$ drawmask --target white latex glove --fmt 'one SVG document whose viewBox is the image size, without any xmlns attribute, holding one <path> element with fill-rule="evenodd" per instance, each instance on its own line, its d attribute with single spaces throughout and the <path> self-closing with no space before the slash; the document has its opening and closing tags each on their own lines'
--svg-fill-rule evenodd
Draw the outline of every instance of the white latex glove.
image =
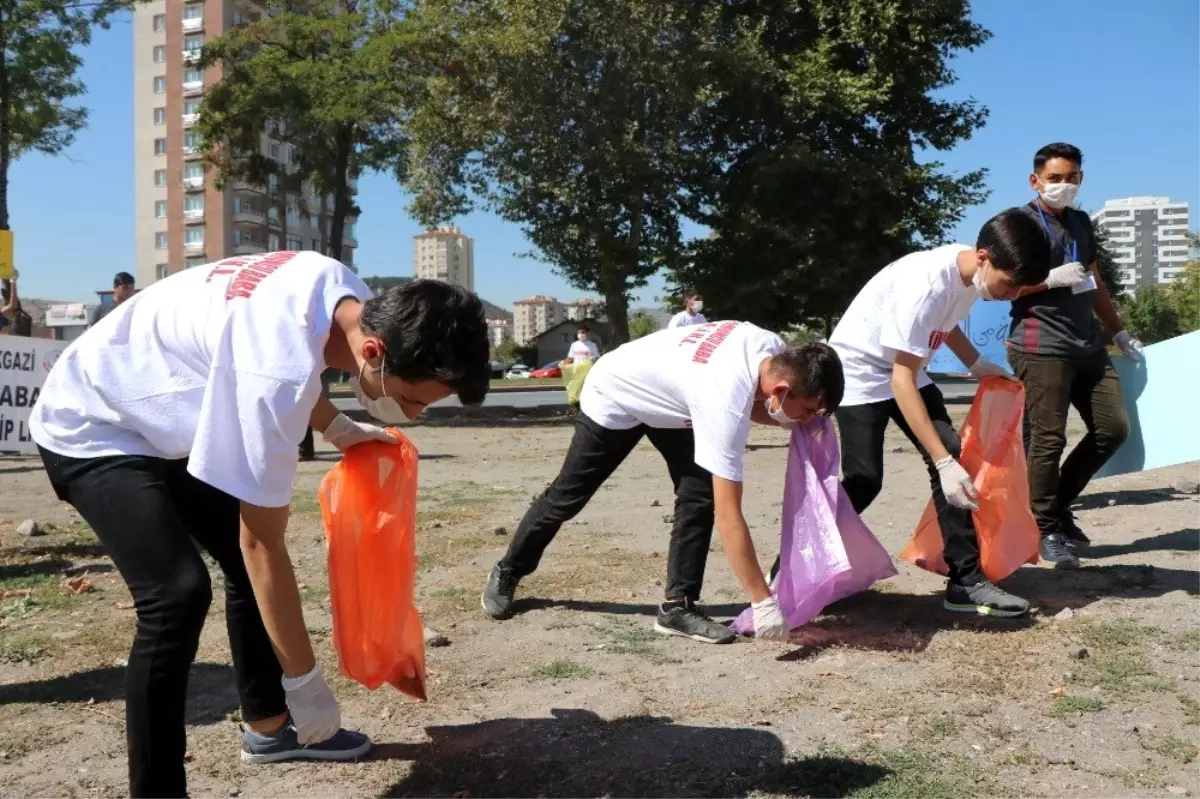
<svg viewBox="0 0 1200 799">
<path fill-rule="evenodd" d="M 953 506 L 961 509 L 978 510 L 978 506 L 975 500 L 979 497 L 970 477 L 964 468 L 950 455 L 935 464 L 938 471 L 943 492 L 948 502 Z"/>
<path fill-rule="evenodd" d="M 755 637 L 760 640 L 773 641 L 786 640 L 790 632 L 788 624 L 778 605 L 776 598 L 773 596 L 760 602 L 752 603 Z"/>
<path fill-rule="evenodd" d="M 1011 380 L 1015 380 L 1015 377 L 1002 367 L 981 354 L 969 368 L 969 373 L 977 379 L 981 379 L 992 376 L 1005 378 Z"/>
<path fill-rule="evenodd" d="M 327 740 L 337 733 L 341 727 L 340 708 L 323 675 L 321 667 L 318 663 L 311 671 L 301 677 L 293 678 L 283 677 L 282 682 L 291 719 L 301 745 L 311 745 Z"/>
<path fill-rule="evenodd" d="M 325 441 L 343 452 L 353 445 L 370 441 L 392 442 L 392 440 L 384 428 L 371 424 L 352 421 L 346 414 L 338 414 L 322 434 Z"/>
<path fill-rule="evenodd" d="M 1135 361 L 1140 361 L 1142 357 L 1143 344 L 1135 338 L 1131 337 L 1127 331 L 1123 330 L 1114 335 L 1114 342 L 1122 351 L 1125 356 Z"/>
<path fill-rule="evenodd" d="M 1070 287 L 1081 284 L 1087 279 L 1088 273 L 1084 266 L 1078 262 L 1072 262 L 1051 269 L 1045 282 L 1047 289 Z"/>
</svg>

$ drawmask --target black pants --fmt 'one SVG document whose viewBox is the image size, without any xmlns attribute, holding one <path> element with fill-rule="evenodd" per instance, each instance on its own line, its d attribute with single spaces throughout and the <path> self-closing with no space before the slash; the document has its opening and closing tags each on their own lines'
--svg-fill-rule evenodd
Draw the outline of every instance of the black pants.
<svg viewBox="0 0 1200 799">
<path fill-rule="evenodd" d="M 1021 353 L 1010 349 L 1008 357 L 1016 375 L 1024 384 L 1026 392 L 1026 410 L 1024 430 L 1032 511 L 1043 536 L 1059 531 L 1060 520 L 1094 475 L 1123 444 L 1129 433 L 1129 422 L 1116 373 L 1105 351 L 1078 359 L 1068 360 Z M 1088 431 L 1063 462 L 1062 455 L 1066 446 L 1066 428 L 1070 406 L 1076 407 Z"/>
<path fill-rule="evenodd" d="M 626 430 L 608 430 L 581 413 L 577 417 L 574 435 L 560 472 L 544 493 L 534 501 L 524 516 L 501 564 L 521 578 L 535 571 L 543 553 L 563 524 L 577 515 L 645 435 L 665 459 L 675 490 L 675 512 L 667 565 L 666 598 L 699 600 L 714 523 L 712 475 L 694 462 L 694 434 L 688 429 L 656 429 L 642 425 Z"/>
<path fill-rule="evenodd" d="M 195 543 L 207 550 L 224 573 L 228 633 L 244 720 L 257 721 L 287 712 L 280 668 L 255 600 L 239 545 L 240 515 L 238 500 L 189 475 L 186 462 L 134 456 L 73 459 L 40 449 L 51 482 L 60 498 L 72 504 L 94 530 L 133 595 L 138 623 L 126 674 L 126 715 L 131 797 L 177 797 L 186 795 L 185 754 L 185 706 L 188 678 L 212 595 L 209 573 Z"/>
<path fill-rule="evenodd" d="M 894 421 L 917 448 L 928 469 L 934 503 L 944 542 L 944 558 L 948 566 L 951 581 L 964 585 L 972 585 L 984 579 L 979 567 L 979 545 L 970 511 L 954 507 L 948 503 L 942 491 L 939 475 L 932 459 L 914 436 L 894 399 L 884 401 L 840 408 L 835 412 L 841 440 L 843 485 L 855 511 L 862 514 L 883 488 L 884 436 L 889 421 Z M 950 420 L 939 389 L 932 384 L 919 390 L 926 408 L 943 445 L 956 460 L 961 455 L 961 441 Z"/>
</svg>

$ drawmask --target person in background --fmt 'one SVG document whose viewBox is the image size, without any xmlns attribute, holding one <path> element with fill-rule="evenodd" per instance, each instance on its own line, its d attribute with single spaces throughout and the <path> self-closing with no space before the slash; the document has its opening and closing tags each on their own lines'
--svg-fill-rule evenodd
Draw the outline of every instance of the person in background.
<svg viewBox="0 0 1200 799">
<path fill-rule="evenodd" d="M 577 362 L 598 359 L 600 354 L 597 345 L 589 339 L 589 328 L 585 325 L 580 325 L 577 331 L 577 339 L 570 345 L 566 360 L 570 362 Z"/>
<path fill-rule="evenodd" d="M 510 618 L 518 582 L 536 570 L 544 552 L 565 522 L 575 517 L 644 437 L 663 455 L 675 489 L 675 510 L 667 560 L 667 581 L 654 630 L 661 633 L 713 644 L 731 643 L 737 635 L 702 612 L 699 603 L 714 521 L 734 574 L 752 603 L 756 637 L 774 641 L 788 636 L 788 625 L 763 575 L 742 509 L 745 449 L 752 422 L 769 425 L 788 425 L 836 410 L 843 392 L 843 369 L 834 350 L 820 343 L 789 348 L 777 335 L 749 323 L 730 321 L 659 331 L 618 347 L 597 361 L 584 384 L 574 435 L 558 476 L 528 508 L 505 555 L 492 569 L 480 600 L 484 610 L 493 620 Z"/>
<path fill-rule="evenodd" d="M 383 424 L 413 419 L 428 405 L 455 393 L 464 405 L 480 405 L 489 388 L 488 335 L 481 300 L 462 288 L 423 279 L 376 295 L 345 265 L 314 252 L 274 252 L 225 260 L 183 271 L 158 282 L 69 346 L 52 366 L 30 418 L 30 430 L 56 495 L 76 508 L 102 543 L 133 596 L 138 621 L 126 671 L 126 730 L 131 797 L 186 797 L 185 712 L 189 673 L 214 592 L 202 548 L 222 570 L 225 616 L 243 723 L 242 761 L 355 760 L 371 747 L 368 737 L 342 728 L 339 705 L 323 674 L 309 636 L 286 538 L 299 440 L 309 424 L 339 451 L 367 441 L 391 440 L 384 428 L 351 420 L 321 396 L 320 374 L 330 367 L 348 371 L 358 404 Z"/>
<path fill-rule="evenodd" d="M 705 324 L 708 320 L 702 313 L 704 306 L 703 299 L 699 292 L 693 290 L 685 295 L 685 309 L 672 317 L 668 324 L 667 328 Z"/>
<path fill-rule="evenodd" d="M 18 272 L 14 270 L 12 278 L 0 281 L 0 334 L 6 334 L 27 337 L 32 336 L 32 317 L 24 311 L 19 296 L 17 285 Z"/>
<path fill-rule="evenodd" d="M 925 371 L 925 366 L 944 342 L 977 379 L 994 376 L 1012 379 L 1004 368 L 979 354 L 959 326 L 978 299 L 1012 299 L 1034 285 L 1069 285 L 1085 278 L 1077 264 L 1049 270 L 1049 245 L 1038 224 L 1019 211 L 1010 209 L 984 223 L 974 247 L 955 244 L 909 254 L 878 272 L 856 296 L 830 336 L 830 343 L 843 361 L 846 377 L 845 398 L 836 413 L 842 452 L 843 485 L 855 511 L 861 514 L 881 491 L 883 480 L 885 431 L 893 421 L 916 448 L 927 468 L 949 573 L 943 606 L 948 611 L 1007 617 L 1023 616 L 1030 603 L 991 584 L 980 569 L 980 547 L 971 511 L 978 509 L 972 478 L 960 464 L 961 442 L 939 390 Z"/>
<path fill-rule="evenodd" d="M 1124 355 L 1138 361 L 1142 345 L 1125 330 L 1099 272 L 1096 238 L 1089 215 L 1071 207 L 1083 179 L 1081 150 L 1067 143 L 1052 143 L 1035 153 L 1029 184 L 1037 197 L 1018 210 L 1039 226 L 1050 241 L 1052 265 L 1076 263 L 1086 265 L 1088 279 L 1074 287 L 1051 287 L 1022 295 L 1013 301 L 1007 347 L 1009 363 L 1026 390 L 1027 459 L 1032 510 L 1042 535 L 1041 557 L 1058 568 L 1075 569 L 1081 564 L 1072 547 L 1089 544 L 1088 536 L 1079 528 L 1069 508 L 1093 476 L 1127 439 L 1129 424 L 1116 373 L 1107 354 L 1096 319 L 1103 323 Z M 1060 466 L 1065 447 L 1068 412 L 1073 405 L 1086 425 L 1087 433 Z"/>
<path fill-rule="evenodd" d="M 315 444 L 313 428 L 308 426 L 298 451 L 300 461 L 310 462 L 315 460 Z M 321 373 L 321 398 L 328 398 L 330 385 L 341 371 L 330 368 Z"/>
<path fill-rule="evenodd" d="M 130 298 L 135 294 L 135 278 L 130 274 L 122 271 L 115 274 L 112 285 L 112 303 L 101 305 L 92 310 L 90 325 L 95 325 L 112 311 Z"/>
</svg>

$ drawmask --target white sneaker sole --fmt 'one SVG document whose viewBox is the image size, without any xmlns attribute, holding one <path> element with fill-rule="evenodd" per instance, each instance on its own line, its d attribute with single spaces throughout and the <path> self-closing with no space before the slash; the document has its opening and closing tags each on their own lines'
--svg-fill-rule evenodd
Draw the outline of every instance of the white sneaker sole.
<svg viewBox="0 0 1200 799">
<path fill-rule="evenodd" d="M 653 630 L 658 633 L 670 636 L 681 637 L 703 643 L 712 644 L 725 644 L 732 643 L 736 638 L 736 634 L 729 637 L 715 638 L 694 634 L 690 634 L 664 626 L 656 621 Z"/>
<path fill-rule="evenodd" d="M 269 763 L 299 760 L 307 760 L 333 762 L 348 761 L 355 760 L 367 754 L 372 746 L 371 740 L 366 740 L 361 746 L 348 750 L 322 750 L 302 747 L 297 749 L 280 752 L 260 754 L 248 752 L 243 749 L 241 753 L 241 761 L 247 763 Z"/>
</svg>

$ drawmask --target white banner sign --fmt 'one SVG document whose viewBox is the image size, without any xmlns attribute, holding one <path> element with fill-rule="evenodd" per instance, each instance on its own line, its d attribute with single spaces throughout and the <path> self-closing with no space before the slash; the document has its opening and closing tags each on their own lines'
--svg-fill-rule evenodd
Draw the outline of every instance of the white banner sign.
<svg viewBox="0 0 1200 799">
<path fill-rule="evenodd" d="M 69 342 L 0 334 L 0 452 L 36 453 L 36 448 L 30 436 L 28 422 L 30 413 L 50 370 Z"/>
</svg>

